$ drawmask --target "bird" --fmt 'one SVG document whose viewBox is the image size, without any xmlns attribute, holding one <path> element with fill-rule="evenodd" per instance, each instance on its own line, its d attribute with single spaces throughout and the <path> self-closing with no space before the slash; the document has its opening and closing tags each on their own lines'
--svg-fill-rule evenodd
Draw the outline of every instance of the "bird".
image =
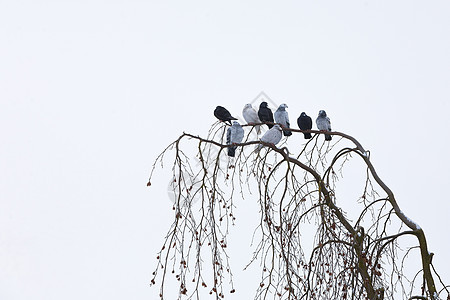
<svg viewBox="0 0 450 300">
<path fill-rule="evenodd" d="M 329 118 L 324 110 L 320 110 L 317 118 L 316 121 L 317 128 L 321 131 L 331 131 L 331 123 Z M 325 134 L 325 140 L 327 141 L 331 141 L 332 139 L 331 135 L 329 134 Z"/>
<path fill-rule="evenodd" d="M 256 111 L 252 106 L 251 104 L 246 104 L 243 109 L 243 111 L 242 113 L 245 121 L 250 125 L 254 124 L 255 123 L 261 123 L 261 122 Z M 261 132 L 260 125 L 256 125 L 255 128 L 258 135 Z"/>
<path fill-rule="evenodd" d="M 272 111 L 268 108 L 268 106 L 267 102 L 263 101 L 260 105 L 258 112 L 258 116 L 262 123 L 263 122 L 274 122 L 273 115 Z M 266 124 L 269 128 L 270 129 L 271 129 L 273 125 L 271 124 Z"/>
<path fill-rule="evenodd" d="M 312 119 L 304 112 L 303 111 L 297 120 L 298 127 L 302 130 L 311 130 L 312 128 Z M 312 137 L 311 134 L 312 133 L 306 132 L 303 133 L 305 139 L 309 139 Z"/>
<path fill-rule="evenodd" d="M 261 138 L 260 140 L 263 142 L 269 143 L 275 145 L 280 142 L 280 141 L 282 137 L 282 129 L 280 125 L 277 124 L 267 131 L 265 133 Z M 262 148 L 264 146 L 262 144 L 258 144 L 255 149 L 255 153 L 256 152 Z"/>
<path fill-rule="evenodd" d="M 221 106 L 217 106 L 215 110 L 214 111 L 214 116 L 220 120 L 221 121 L 225 122 L 229 122 L 229 125 L 231 125 L 231 120 L 237 120 L 237 118 L 232 117 L 229 111 L 225 108 Z"/>
<path fill-rule="evenodd" d="M 227 133 L 227 145 L 231 145 L 242 142 L 244 135 L 244 131 L 242 127 L 237 121 L 233 121 L 232 126 L 228 128 Z M 230 146 L 232 147 L 228 147 L 228 156 L 233 157 L 235 156 L 235 153 L 237 146 Z"/>
<path fill-rule="evenodd" d="M 274 115 L 275 122 L 281 124 L 283 128 L 283 132 L 284 136 L 290 136 L 292 135 L 292 131 L 288 130 L 284 130 L 287 128 L 290 128 L 289 118 L 288 116 L 288 112 L 286 111 L 287 105 L 283 103 L 284 104 L 281 104 L 275 112 Z"/>
</svg>

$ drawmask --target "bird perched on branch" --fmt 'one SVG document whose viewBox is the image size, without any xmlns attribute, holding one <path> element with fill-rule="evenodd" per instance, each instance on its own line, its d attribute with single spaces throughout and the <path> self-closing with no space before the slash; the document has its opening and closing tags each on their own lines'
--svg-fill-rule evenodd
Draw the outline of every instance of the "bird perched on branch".
<svg viewBox="0 0 450 300">
<path fill-rule="evenodd" d="M 298 127 L 302 130 L 311 130 L 312 128 L 312 119 L 304 112 L 303 111 L 297 120 Z M 312 137 L 311 134 L 311 133 L 304 132 L 304 137 L 305 139 L 309 139 Z"/>
<path fill-rule="evenodd" d="M 243 116 L 245 121 L 250 125 L 254 124 L 255 123 L 261 123 L 261 122 L 256 111 L 252 106 L 251 104 L 246 104 L 243 109 Z M 257 134 L 260 134 L 261 128 L 260 130 L 260 125 L 256 125 L 255 128 L 257 132 Z"/>
<path fill-rule="evenodd" d="M 229 122 L 229 125 L 231 125 L 231 120 L 237 120 L 237 118 L 232 117 L 229 111 L 225 108 L 221 106 L 217 106 L 215 110 L 214 111 L 214 116 L 220 120 L 221 121 L 225 122 Z"/>
<path fill-rule="evenodd" d="M 242 142 L 244 135 L 244 131 L 242 127 L 237 121 L 233 121 L 232 126 L 228 128 L 227 133 L 227 145 L 231 145 Z M 233 157 L 235 156 L 235 153 L 237 146 L 231 146 L 233 147 L 228 147 L 228 156 Z"/>
<path fill-rule="evenodd" d="M 281 104 L 275 112 L 274 115 L 275 122 L 281 124 L 283 129 L 283 132 L 284 136 L 291 136 L 292 134 L 292 132 L 290 130 L 286 130 L 286 128 L 290 128 L 290 126 L 288 112 L 286 111 L 287 105 L 283 103 L 284 104 Z"/>
<path fill-rule="evenodd" d="M 331 123 L 329 118 L 324 110 L 320 110 L 317 118 L 316 121 L 317 128 L 321 131 L 331 131 Z M 331 135 L 329 134 L 325 134 L 325 140 L 327 141 L 331 141 L 332 139 Z"/>
<path fill-rule="evenodd" d="M 275 145 L 279 143 L 282 137 L 282 130 L 280 125 L 277 124 L 274 126 L 266 132 L 265 133 L 261 138 L 260 140 L 264 142 L 269 143 Z M 260 150 L 263 146 L 264 145 L 260 144 L 256 146 L 255 151 L 256 151 Z"/>
<path fill-rule="evenodd" d="M 262 123 L 263 122 L 274 122 L 273 114 L 271 110 L 268 107 L 268 106 L 267 102 L 262 102 L 260 105 L 258 112 L 258 116 Z M 273 125 L 271 124 L 265 124 L 270 128 L 268 129 L 272 128 Z"/>
</svg>

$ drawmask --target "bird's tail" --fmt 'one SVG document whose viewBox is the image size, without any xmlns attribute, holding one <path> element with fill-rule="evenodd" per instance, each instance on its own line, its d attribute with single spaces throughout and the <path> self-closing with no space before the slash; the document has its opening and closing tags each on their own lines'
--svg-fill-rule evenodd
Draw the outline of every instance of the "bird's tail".
<svg viewBox="0 0 450 300">
<path fill-rule="evenodd" d="M 233 157 L 235 157 L 236 148 L 238 147 L 233 146 L 235 147 L 229 147 L 228 150 L 228 156 Z"/>
<path fill-rule="evenodd" d="M 263 146 L 262 144 L 257 144 L 259 145 L 256 145 L 254 152 L 258 152 Z"/>
<path fill-rule="evenodd" d="M 325 140 L 327 141 L 331 141 L 332 140 L 332 136 L 328 134 L 325 134 Z"/>
<path fill-rule="evenodd" d="M 284 137 L 285 136 L 291 136 L 292 134 L 292 132 L 288 130 L 283 130 Z"/>
<path fill-rule="evenodd" d="M 309 133 L 302 133 L 304 134 L 304 138 L 307 139 L 311 139 L 312 135 L 311 137 L 311 133 L 307 132 Z"/>
<path fill-rule="evenodd" d="M 261 126 L 259 125 L 257 125 L 255 126 L 257 134 L 259 135 L 261 132 Z"/>
</svg>

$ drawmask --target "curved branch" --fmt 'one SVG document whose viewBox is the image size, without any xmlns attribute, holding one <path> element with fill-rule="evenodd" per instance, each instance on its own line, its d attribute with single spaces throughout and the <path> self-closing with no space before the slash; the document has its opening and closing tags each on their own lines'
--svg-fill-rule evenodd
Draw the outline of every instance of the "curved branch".
<svg viewBox="0 0 450 300">
<path fill-rule="evenodd" d="M 235 181 L 231 181 L 232 195 L 228 198 L 224 196 L 225 190 L 219 186 L 218 175 L 227 175 L 228 180 L 228 172 L 220 169 L 219 160 L 222 150 L 229 147 L 243 147 L 260 144 L 269 149 L 264 155 L 256 154 L 253 166 L 247 167 L 247 175 L 255 174 L 259 188 L 262 211 L 260 230 L 269 242 L 262 241 L 257 250 L 267 259 L 272 259 L 272 267 L 268 276 L 262 276 L 269 281 L 269 285 L 258 294 L 265 299 L 269 292 L 269 288 L 273 288 L 281 294 L 294 298 L 293 287 L 299 290 L 302 286 L 292 279 L 301 278 L 294 269 L 292 259 L 302 248 L 295 231 L 299 231 L 300 221 L 312 211 L 321 218 L 316 237 L 319 243 L 312 251 L 312 255 L 318 251 L 324 255 L 334 253 L 329 249 L 323 249 L 327 245 L 346 245 L 339 247 L 351 256 L 353 267 L 346 268 L 346 263 L 334 266 L 345 267 L 340 276 L 349 271 L 352 275 L 346 281 L 354 283 L 353 295 L 360 293 L 362 298 L 365 292 L 368 299 L 375 299 L 385 289 L 375 290 L 374 268 L 371 262 L 373 254 L 377 253 L 375 263 L 377 264 L 385 247 L 402 235 L 413 234 L 418 238 L 422 261 L 423 275 L 427 285 L 427 294 L 432 300 L 437 297 L 436 289 L 431 271 L 431 256 L 428 252 L 424 231 L 401 211 L 392 191 L 380 178 L 370 160 L 369 154 L 355 138 L 340 132 L 325 132 L 314 130 L 305 131 L 294 129 L 289 131 L 301 133 L 308 132 L 314 134 L 315 143 L 309 140 L 296 158 L 289 156 L 289 151 L 261 141 L 248 141 L 249 135 L 245 142 L 229 145 L 223 144 L 226 126 L 210 128 L 210 136 L 206 139 L 185 132 L 158 156 L 151 170 L 148 186 L 158 162 L 163 162 L 164 154 L 175 146 L 176 150 L 175 166 L 177 170 L 177 200 L 174 206 L 176 217 L 164 244 L 168 246 L 164 261 L 159 257 L 159 265 L 164 269 L 161 290 L 161 299 L 163 295 L 163 290 L 170 250 L 179 241 L 178 249 L 184 262 L 183 250 L 185 233 L 195 230 L 197 239 L 197 265 L 200 270 L 200 248 L 205 239 L 211 241 L 212 260 L 214 276 L 214 284 L 213 291 L 218 299 L 224 296 L 220 290 L 222 283 L 222 263 L 219 251 L 228 258 L 219 239 L 228 233 L 228 227 L 223 231 L 217 225 L 216 206 L 221 220 L 224 214 L 228 214 L 229 210 L 215 202 L 230 199 L 231 207 Z M 363 160 L 367 167 L 367 178 L 363 197 L 369 187 L 373 197 L 375 193 L 368 173 L 388 196 L 369 203 L 363 198 L 364 208 L 354 226 L 347 218 L 344 211 L 336 205 L 334 189 L 336 180 L 333 168 L 337 161 L 348 153 L 355 153 Z M 183 190 L 189 191 L 183 173 L 186 168 L 188 176 L 198 176 L 202 173 L 201 186 L 193 191 L 191 195 L 202 195 L 202 218 L 198 227 L 194 220 L 181 221 L 182 217 L 186 218 L 192 211 L 181 204 L 182 200 L 187 202 L 190 196 L 183 194 Z M 184 138 L 198 140 L 198 154 L 202 163 L 200 172 L 196 173 L 189 169 L 188 159 L 178 146 Z M 395 214 L 410 230 L 387 236 L 386 225 Z M 342 148 L 333 158 L 331 164 L 327 167 L 326 156 L 342 138 L 351 141 L 356 148 Z M 367 235 L 361 226 L 363 218 L 370 211 L 376 222 L 385 222 L 383 227 L 370 227 Z M 236 165 L 236 169 L 230 172 L 232 177 L 240 175 L 238 164 L 245 165 L 250 156 L 241 151 L 236 160 L 232 160 Z M 317 137 L 324 133 L 342 137 L 334 144 L 317 144 Z M 273 189 L 269 189 L 269 182 L 273 182 L 274 175 L 282 165 L 287 165 L 284 176 Z M 203 151 L 212 150 L 202 144 L 218 147 L 219 151 L 212 161 L 203 157 Z M 275 164 L 266 161 L 268 154 L 272 151 L 283 158 Z M 381 201 L 387 201 L 381 208 L 377 216 L 374 212 L 374 204 Z M 300 184 L 294 170 L 302 171 L 306 183 Z M 307 196 L 313 205 L 308 209 L 302 201 L 307 201 L 296 197 Z M 281 192 L 279 204 L 274 204 L 272 198 Z M 274 269 L 275 259 L 278 254 L 277 263 L 285 268 Z M 310 158 L 310 162 L 302 163 L 300 155 Z M 279 276 L 280 282 L 272 282 L 273 275 Z M 286 213 L 296 213 L 295 218 L 286 217 Z M 287 281 L 287 288 L 280 286 L 282 280 Z M 319 158 L 312 162 L 312 154 L 318 154 Z M 201 276 L 198 270 L 197 281 L 197 290 Z M 308 291 L 313 293 L 308 283 L 304 283 L 303 287 L 308 286 Z M 316 151 L 306 151 L 309 144 Z M 409 299 L 424 299 L 421 295 Z M 184 282 L 184 271 L 182 271 L 182 289 Z M 395 253 L 389 253 L 391 258 L 397 257 Z M 203 221 L 210 230 L 207 234 Z M 340 231 L 336 234 L 335 221 Z M 319 276 L 312 280 L 323 281 Z M 212 175 L 207 172 L 213 167 Z M 252 126 L 264 124 L 260 123 L 245 126 Z M 314 262 L 324 261 L 316 258 Z M 337 288 L 336 296 L 341 292 Z M 264 168 L 269 165 L 269 172 Z M 342 165 L 348 160 L 346 156 Z M 283 206 L 287 206 L 285 214 Z M 387 207 L 390 202 L 392 209 Z M 209 202 L 204 207 L 204 201 Z M 315 213 L 315 208 L 321 209 Z M 159 254 L 163 254 L 164 247 Z M 197 227 L 200 232 L 197 236 Z M 214 141 L 218 137 L 220 141 Z"/>
</svg>

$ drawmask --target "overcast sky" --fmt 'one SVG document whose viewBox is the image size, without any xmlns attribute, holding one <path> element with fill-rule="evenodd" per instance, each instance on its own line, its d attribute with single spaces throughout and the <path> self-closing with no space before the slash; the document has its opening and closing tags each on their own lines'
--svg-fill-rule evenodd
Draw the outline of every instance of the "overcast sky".
<svg viewBox="0 0 450 300">
<path fill-rule="evenodd" d="M 150 167 L 159 152 L 184 131 L 203 136 L 215 121 L 212 112 L 216 105 L 224 105 L 235 115 L 240 115 L 243 106 L 263 91 L 278 103 L 288 103 L 292 121 L 304 110 L 314 117 L 320 108 L 328 111 L 334 129 L 354 136 L 368 149 L 379 174 L 394 192 L 403 211 L 423 228 L 428 238 L 430 251 L 435 252 L 434 262 L 446 281 L 450 282 L 449 199 L 447 193 L 450 165 L 449 150 L 450 46 L 450 1 L 438 1 L 270 1 L 12 1 L 4 0 L 0 5 L 0 299 L 157 299 L 158 290 L 148 286 L 155 259 L 173 214 L 166 189 L 171 174 L 162 172 L 159 185 L 146 187 Z M 246 299 L 256 288 L 251 288 L 229 299 Z M 235 275 L 244 278 L 243 265 L 238 265 Z"/>
</svg>

